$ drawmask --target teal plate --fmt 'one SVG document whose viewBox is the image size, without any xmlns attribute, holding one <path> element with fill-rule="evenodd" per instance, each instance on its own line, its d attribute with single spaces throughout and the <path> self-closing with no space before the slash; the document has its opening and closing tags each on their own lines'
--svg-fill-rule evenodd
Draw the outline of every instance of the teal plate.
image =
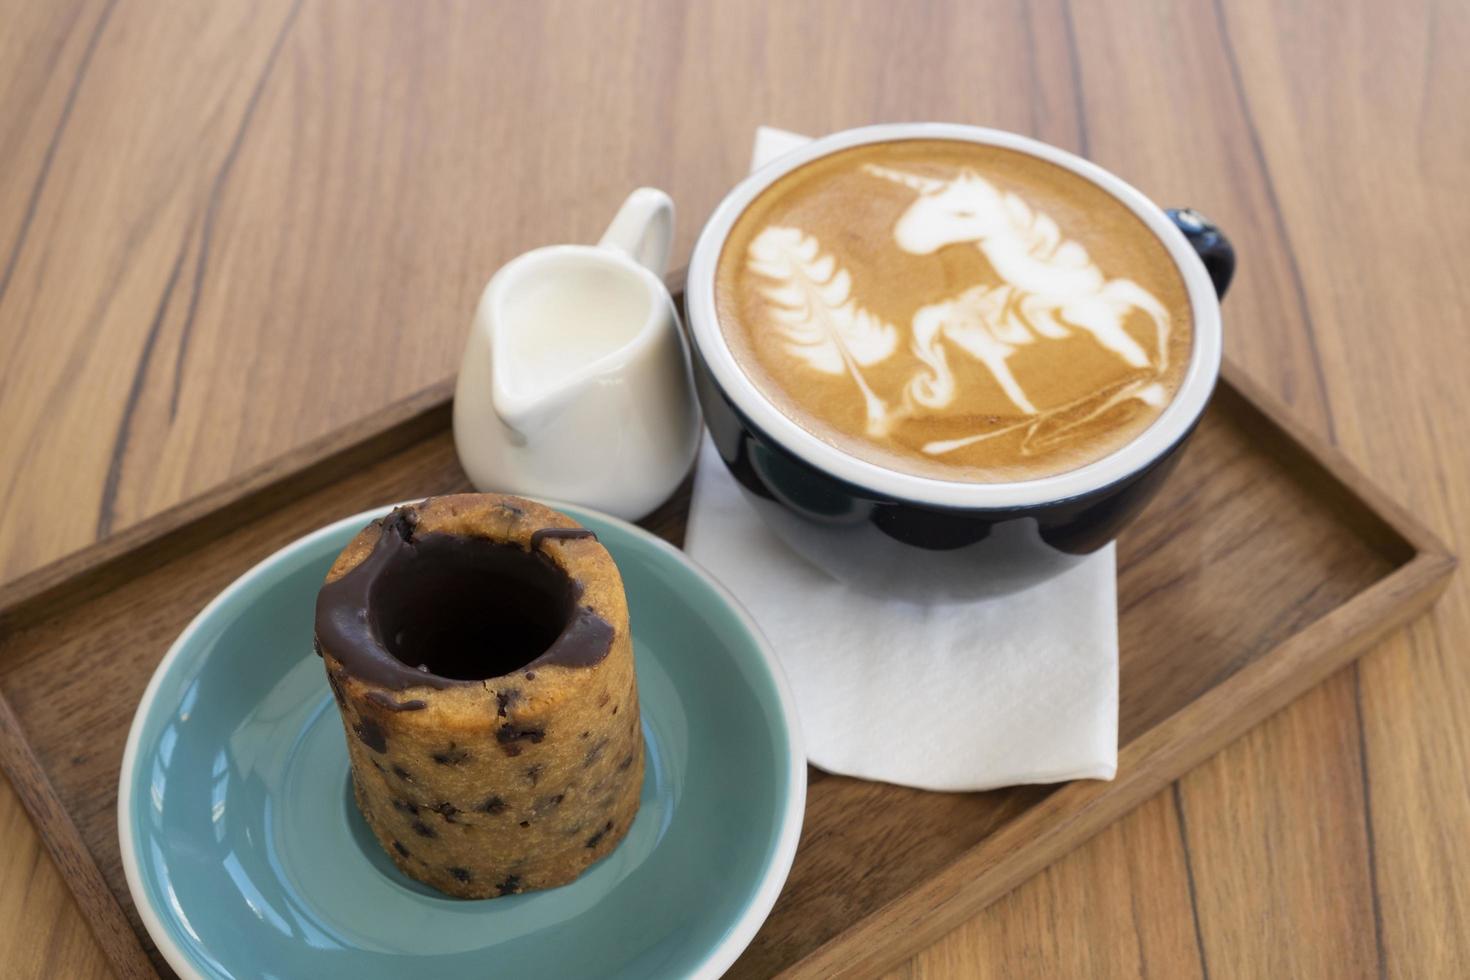
<svg viewBox="0 0 1470 980">
<path fill-rule="evenodd" d="M 147 929 L 169 964 L 183 977 L 500 977 L 533 978 L 718 976 L 736 959 L 767 916 L 791 866 L 804 807 L 805 769 L 792 700 L 781 670 L 758 630 L 731 597 L 676 549 L 632 525 L 567 505 L 561 507 L 599 535 L 622 571 L 630 606 L 647 762 L 640 812 L 621 845 L 572 884 L 547 891 L 480 901 L 451 900 L 407 878 L 383 855 L 351 801 L 344 734 L 311 642 L 315 594 L 336 554 L 360 528 L 389 508 L 349 517 L 292 543 L 243 575 L 206 607 L 166 653 L 141 700 L 126 745 L 119 790 L 120 844 L 129 887 Z"/>
</svg>

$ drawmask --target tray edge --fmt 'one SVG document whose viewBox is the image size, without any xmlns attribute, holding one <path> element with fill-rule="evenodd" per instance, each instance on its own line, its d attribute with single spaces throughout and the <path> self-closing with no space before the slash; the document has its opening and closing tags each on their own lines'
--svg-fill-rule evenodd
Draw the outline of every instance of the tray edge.
<svg viewBox="0 0 1470 980">
<path fill-rule="evenodd" d="M 89 848 L 85 844 L 33 750 L 7 699 L 0 691 L 0 765 L 23 804 L 39 837 L 56 863 L 91 932 L 103 950 L 113 970 L 125 980 L 153 980 L 158 976 L 123 908 L 107 884 Z"/>
<path fill-rule="evenodd" d="M 1439 598 L 1458 562 L 1439 537 L 1378 486 L 1330 442 L 1295 418 L 1289 408 L 1227 359 L 1221 379 L 1276 426 L 1366 509 L 1377 516 L 1412 549 L 1413 555 L 1367 589 L 1286 640 L 1120 749 L 1119 778 L 1109 782 L 1073 781 L 1012 820 L 923 882 L 863 917 L 778 974 L 782 978 L 873 978 L 922 950 L 1224 748 L 1362 654 L 1378 640 L 1413 620 Z M 1215 719 L 1210 713 L 1220 701 L 1238 701 L 1247 708 Z M 1166 754 L 1152 746 L 1179 728 L 1191 733 L 1174 740 Z M 1051 823 L 1044 834 L 1025 839 L 1035 826 Z"/>
<path fill-rule="evenodd" d="M 104 575 L 110 569 L 141 560 L 148 569 L 168 560 L 167 545 L 172 541 L 186 545 L 188 532 L 232 509 L 240 511 L 227 526 L 236 526 L 263 508 L 248 506 L 259 498 L 270 498 L 288 486 L 298 489 L 301 482 L 318 483 L 352 465 L 370 449 L 376 452 L 385 444 L 391 447 L 406 446 L 421 430 L 437 431 L 436 416 L 449 410 L 453 378 L 434 383 L 375 412 L 250 469 L 239 476 L 6 583 L 0 584 L 0 635 L 17 626 L 17 619 L 33 619 L 62 604 L 56 601 L 61 593 L 71 593 L 70 597 L 85 598 L 96 593 L 97 588 L 78 587 L 79 580 Z M 164 552 L 149 561 L 151 551 Z"/>
<path fill-rule="evenodd" d="M 1120 751 L 1119 778 L 1110 783 L 1087 781 L 1072 782 L 1015 818 L 921 884 L 869 914 L 779 973 L 778 978 L 874 978 L 921 951 L 1220 751 L 1358 657 L 1382 637 L 1413 620 L 1439 596 L 1457 563 L 1448 555 L 1420 555 L 1143 734 Z M 1245 710 L 1213 718 L 1220 701 L 1239 702 Z M 1162 747 L 1178 728 L 1192 732 Z M 1391 603 L 1387 617 L 1375 619 L 1377 608 Z M 1309 669 L 1293 674 L 1305 658 Z M 1048 828 L 1028 838 L 1038 824 Z"/>
<path fill-rule="evenodd" d="M 1375 640 L 1412 619 L 1442 591 L 1457 561 L 1437 536 L 1381 489 L 1329 442 L 1294 418 L 1287 407 L 1227 358 L 1221 379 L 1412 548 L 1413 556 L 1382 579 L 1123 748 L 1118 770 L 1139 772 L 1150 757 L 1137 747 L 1165 728 L 1194 718 L 1200 704 L 1236 690 L 1312 639 L 1321 659 L 1300 686 L 1270 688 L 1271 698 L 1257 699 L 1245 725 L 1230 724 L 1209 740 L 1191 739 L 1178 772 L 1120 793 L 1117 783 L 1070 783 L 963 854 L 930 879 L 859 920 L 783 971 L 781 977 L 872 976 L 933 941 L 1081 843 L 1364 651 Z M 187 545 L 189 534 L 232 508 L 235 526 L 260 509 L 249 504 L 304 481 L 322 482 L 380 445 L 403 446 L 449 408 L 453 377 L 426 387 L 371 414 L 257 466 L 235 479 L 0 586 L 0 635 L 20 623 L 96 593 L 107 572 L 133 560 L 151 560 L 148 568 L 168 559 L 168 544 Z M 64 871 L 71 890 L 114 968 L 124 977 L 157 977 L 118 899 L 110 892 L 0 689 L 0 767 L 9 775 L 50 854 Z M 1042 859 L 1019 861 L 999 877 L 993 869 L 1013 855 L 994 855 L 1032 824 L 1064 808 L 1073 814 L 1061 827 L 1083 826 L 1083 830 L 1038 851 Z M 876 951 L 855 949 L 884 929 L 889 919 L 906 921 L 895 942 L 884 942 Z M 902 916 L 923 896 L 949 890 L 922 921 Z M 981 873 L 1000 879 L 986 890 L 967 889 Z M 1343 621 L 1351 621 L 1334 642 L 1327 634 Z"/>
</svg>

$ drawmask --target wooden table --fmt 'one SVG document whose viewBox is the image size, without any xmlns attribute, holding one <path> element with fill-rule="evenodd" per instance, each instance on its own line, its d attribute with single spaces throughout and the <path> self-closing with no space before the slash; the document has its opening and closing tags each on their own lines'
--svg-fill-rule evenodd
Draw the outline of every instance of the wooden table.
<svg viewBox="0 0 1470 980">
<path fill-rule="evenodd" d="M 289 0 L 200 4 L 112 0 L 0 1 L 0 575 L 14 577 L 453 372 L 477 294 L 497 264 L 533 244 L 593 239 L 627 190 L 641 182 L 666 188 L 681 205 L 677 254 L 685 254 L 703 217 L 746 167 L 752 130 L 761 121 L 812 134 L 878 121 L 940 118 L 1025 132 L 1096 159 L 1163 203 L 1196 205 L 1231 232 L 1242 266 L 1226 309 L 1229 352 L 1456 546 L 1470 541 L 1470 212 L 1465 185 L 1470 148 L 1470 7 L 1459 0 L 1149 3 L 741 3 L 398 4 Z M 1470 579 L 1460 575 L 1433 612 L 898 971 L 911 977 L 1054 976 L 1254 977 L 1449 976 L 1470 972 L 1470 662 Z M 102 957 L 8 786 L 0 785 L 0 972 L 9 978 L 105 975 Z"/>
</svg>

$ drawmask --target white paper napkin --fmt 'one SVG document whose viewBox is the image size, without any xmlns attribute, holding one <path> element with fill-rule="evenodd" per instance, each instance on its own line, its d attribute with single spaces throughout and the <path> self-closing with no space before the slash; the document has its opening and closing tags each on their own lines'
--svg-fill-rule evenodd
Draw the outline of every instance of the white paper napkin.
<svg viewBox="0 0 1470 980">
<path fill-rule="evenodd" d="M 1083 778 L 1111 779 L 1116 772 L 1118 672 L 1114 549 L 1111 545 L 1054 579 L 1016 595 L 964 604 L 930 605 L 860 596 L 796 555 L 760 520 L 706 438 L 697 472 L 685 544 L 688 553 L 730 589 L 765 631 L 788 673 L 795 694 L 810 762 L 831 772 L 933 790 L 961 791 Z M 757 133 L 753 169 L 806 140 L 801 136 L 761 126 Z"/>
</svg>

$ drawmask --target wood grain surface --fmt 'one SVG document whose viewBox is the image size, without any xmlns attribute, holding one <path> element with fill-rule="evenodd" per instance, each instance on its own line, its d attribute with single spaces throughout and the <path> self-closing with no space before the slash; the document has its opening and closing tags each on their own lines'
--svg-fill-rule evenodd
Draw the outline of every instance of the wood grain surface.
<svg viewBox="0 0 1470 980">
<path fill-rule="evenodd" d="M 627 188 L 643 182 L 665 187 L 682 207 L 677 254 L 685 253 L 702 217 L 746 168 L 751 131 L 760 121 L 814 134 L 872 121 L 934 118 L 1011 128 L 1087 154 L 1163 203 L 1196 205 L 1230 231 L 1243 263 L 1225 312 L 1230 354 L 1456 547 L 1470 540 L 1470 388 L 1470 282 L 1460 269 L 1470 248 L 1463 162 L 1470 157 L 1470 8 L 1457 0 L 1151 3 L 743 3 L 365 4 L 318 1 L 195 4 L 123 0 L 0 1 L 0 574 L 11 578 L 192 496 L 453 371 L 476 295 L 498 263 L 533 244 L 594 238 Z M 1470 726 L 1469 587 L 1461 574 L 1432 613 L 900 969 L 911 976 L 1458 976 L 1470 971 Z M 101 956 L 8 789 L 0 792 L 0 955 L 6 976 L 103 976 Z"/>
</svg>

